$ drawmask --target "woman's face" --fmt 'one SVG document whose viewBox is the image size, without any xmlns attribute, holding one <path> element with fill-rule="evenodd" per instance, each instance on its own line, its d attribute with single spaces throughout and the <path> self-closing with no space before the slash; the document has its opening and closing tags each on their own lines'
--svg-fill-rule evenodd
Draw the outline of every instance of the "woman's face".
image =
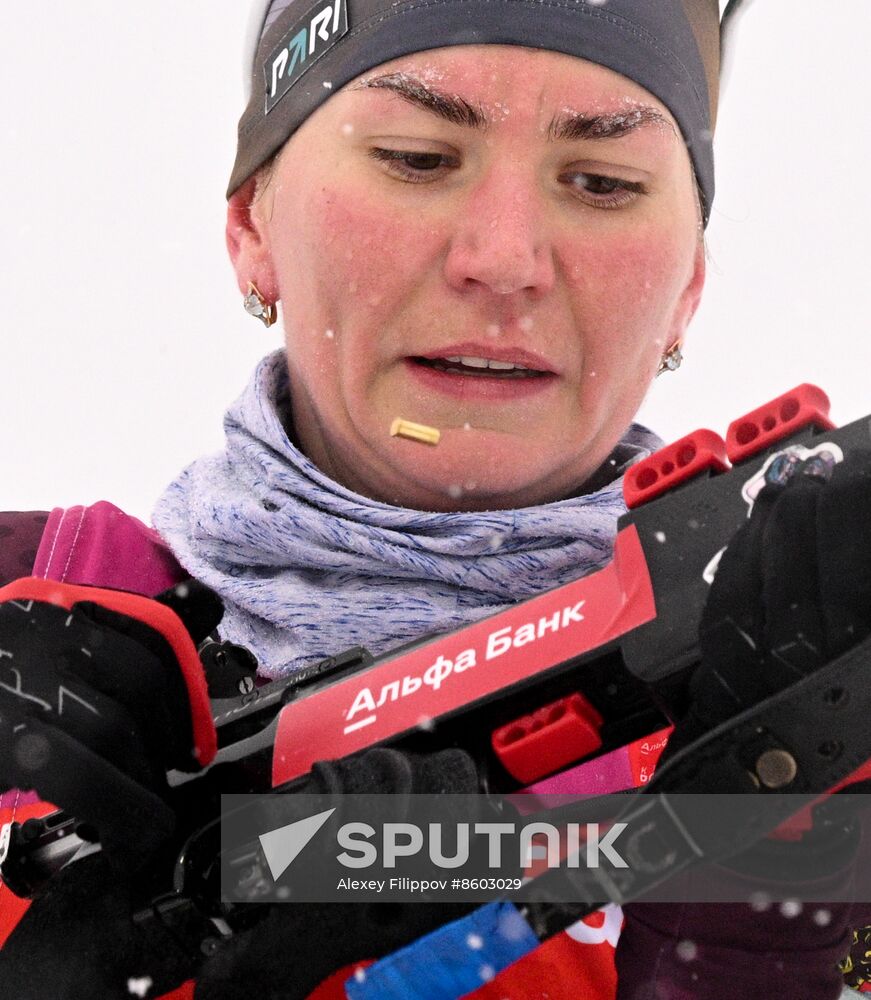
<svg viewBox="0 0 871 1000">
<path fill-rule="evenodd" d="M 336 93 L 287 141 L 267 186 L 248 211 L 255 187 L 251 181 L 231 201 L 228 237 L 242 291 L 251 279 L 268 298 L 282 302 L 296 435 L 304 451 L 326 473 L 358 493 L 395 504 L 429 510 L 465 510 L 527 506 L 566 497 L 602 464 L 634 415 L 666 349 L 682 337 L 702 291 L 704 264 L 694 184 L 687 149 L 669 112 L 643 88 L 603 67 L 556 53 L 502 46 L 462 46 L 419 53 L 380 66 Z M 395 417 L 436 428 L 442 436 L 435 446 L 390 435 Z"/>
</svg>

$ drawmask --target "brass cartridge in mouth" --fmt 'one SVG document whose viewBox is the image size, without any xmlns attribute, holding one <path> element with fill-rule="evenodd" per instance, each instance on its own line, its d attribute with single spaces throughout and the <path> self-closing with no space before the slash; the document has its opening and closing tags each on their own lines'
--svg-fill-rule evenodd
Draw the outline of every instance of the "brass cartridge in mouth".
<svg viewBox="0 0 871 1000">
<path fill-rule="evenodd" d="M 436 446 L 440 439 L 440 431 L 435 428 L 405 420 L 397 417 L 392 423 L 390 429 L 391 436 L 397 436 Z"/>
</svg>

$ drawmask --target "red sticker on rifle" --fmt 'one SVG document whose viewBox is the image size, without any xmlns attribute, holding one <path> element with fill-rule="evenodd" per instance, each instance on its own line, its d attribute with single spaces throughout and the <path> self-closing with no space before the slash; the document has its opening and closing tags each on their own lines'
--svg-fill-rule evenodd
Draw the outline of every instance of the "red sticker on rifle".
<svg viewBox="0 0 871 1000">
<path fill-rule="evenodd" d="M 656 617 L 652 586 L 637 531 L 631 525 L 618 534 L 613 561 L 598 572 L 548 592 L 454 634 L 442 636 L 286 706 L 280 713 L 274 749 L 272 780 L 274 787 L 307 773 L 314 761 L 340 758 L 417 728 L 428 729 L 438 720 L 516 685 L 597 647 Z"/>
</svg>

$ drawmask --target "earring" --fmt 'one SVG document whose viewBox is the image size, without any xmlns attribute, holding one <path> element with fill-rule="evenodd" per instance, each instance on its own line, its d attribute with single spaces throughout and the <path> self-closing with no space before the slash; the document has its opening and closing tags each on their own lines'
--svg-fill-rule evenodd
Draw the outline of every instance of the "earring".
<svg viewBox="0 0 871 1000">
<path fill-rule="evenodd" d="M 680 341 L 678 341 L 662 355 L 657 373 L 657 377 L 667 371 L 676 371 L 681 365 L 683 358 Z"/>
<path fill-rule="evenodd" d="M 244 309 L 248 314 L 261 320 L 267 328 L 272 326 L 276 322 L 277 312 L 275 304 L 267 303 L 264 297 L 253 282 L 249 281 L 247 294 L 243 300 Z"/>
</svg>

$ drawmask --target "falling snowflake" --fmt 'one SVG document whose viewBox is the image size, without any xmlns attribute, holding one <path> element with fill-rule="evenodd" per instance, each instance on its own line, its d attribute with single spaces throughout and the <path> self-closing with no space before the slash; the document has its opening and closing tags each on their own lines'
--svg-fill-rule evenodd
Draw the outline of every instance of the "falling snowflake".
<svg viewBox="0 0 871 1000">
<path fill-rule="evenodd" d="M 473 950 L 480 950 L 483 948 L 484 944 L 483 938 L 478 934 L 474 933 L 470 933 L 466 939 L 466 943 L 469 948 Z"/>
<path fill-rule="evenodd" d="M 148 976 L 137 978 L 129 978 L 127 982 L 128 993 L 141 998 L 146 997 L 153 984 L 153 980 Z"/>
<path fill-rule="evenodd" d="M 782 915 L 787 918 L 793 918 L 799 916 L 803 909 L 802 903 L 798 900 L 790 899 L 791 900 L 786 900 L 781 903 L 779 909 Z"/>
<path fill-rule="evenodd" d="M 660 543 L 665 543 L 666 539 L 666 535 L 663 531 L 658 531 L 654 533 L 655 540 Z"/>
<path fill-rule="evenodd" d="M 752 893 L 748 900 L 749 907 L 756 912 L 764 912 L 770 908 L 772 902 L 769 895 L 761 891 Z"/>
<path fill-rule="evenodd" d="M 498 533 L 494 533 L 490 538 L 488 543 L 490 550 L 494 552 L 499 550 L 502 546 L 504 541 L 504 536 Z"/>
<path fill-rule="evenodd" d="M 686 962 L 690 962 L 696 959 L 698 954 L 698 948 L 694 941 L 688 940 L 681 940 L 676 947 L 676 953 L 679 959 Z"/>
<path fill-rule="evenodd" d="M 37 771 L 45 767 L 51 756 L 51 748 L 47 739 L 40 734 L 32 733 L 25 733 L 18 741 L 14 748 L 13 752 L 18 764 L 26 770 Z"/>
<path fill-rule="evenodd" d="M 505 939 L 511 941 L 516 941 L 523 940 L 526 936 L 528 932 L 529 926 L 519 911 L 512 907 L 502 912 L 499 917 L 498 934 Z"/>
</svg>

